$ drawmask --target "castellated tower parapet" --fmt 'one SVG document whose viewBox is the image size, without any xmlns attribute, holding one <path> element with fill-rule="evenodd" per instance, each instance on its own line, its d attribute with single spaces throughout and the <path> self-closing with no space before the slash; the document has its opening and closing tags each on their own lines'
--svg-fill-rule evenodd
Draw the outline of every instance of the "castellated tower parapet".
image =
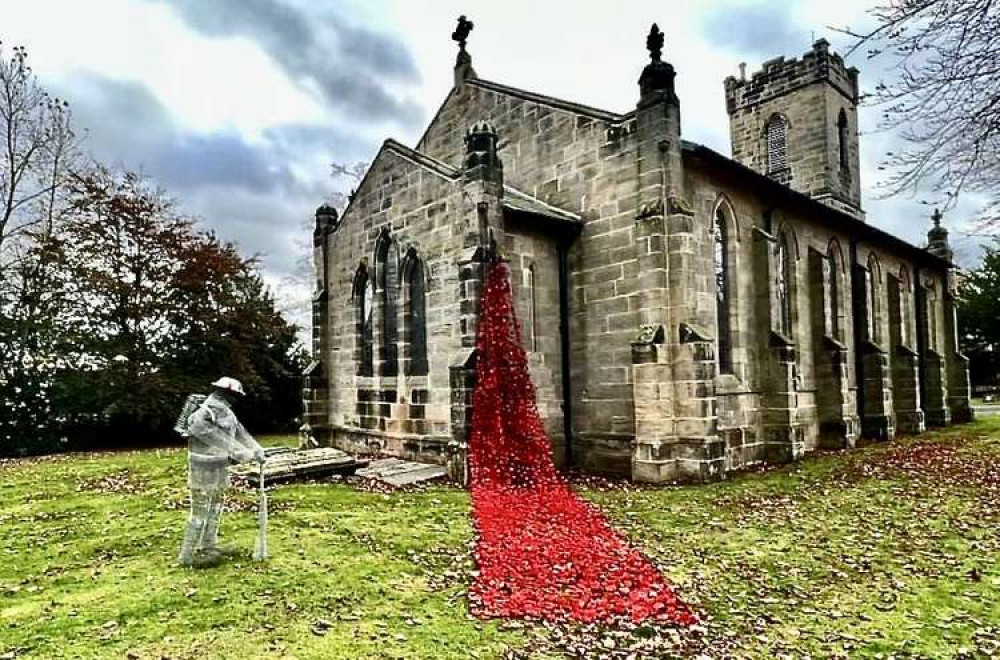
<svg viewBox="0 0 1000 660">
<path fill-rule="evenodd" d="M 820 38 L 802 58 L 787 60 L 781 57 L 767 61 L 749 78 L 728 77 L 725 81 L 727 111 L 730 117 L 732 157 L 743 164 L 835 208 L 861 218 L 860 173 L 857 108 L 858 98 L 858 69 L 847 66 L 839 55 L 830 51 L 828 42 Z"/>
</svg>

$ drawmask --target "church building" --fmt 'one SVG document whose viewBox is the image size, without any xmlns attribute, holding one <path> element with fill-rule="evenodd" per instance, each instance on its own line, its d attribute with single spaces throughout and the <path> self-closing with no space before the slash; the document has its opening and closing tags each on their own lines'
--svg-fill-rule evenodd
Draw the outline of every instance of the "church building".
<svg viewBox="0 0 1000 660">
<path fill-rule="evenodd" d="M 674 68 L 662 59 L 663 35 L 655 24 L 647 37 L 649 60 L 639 77 L 634 110 L 621 115 L 479 78 L 465 45 L 473 25 L 462 16 L 453 36 L 459 47 L 452 88 L 416 146 L 386 140 L 342 215 L 327 205 L 316 210 L 314 245 L 317 287 L 313 303 L 314 360 L 305 377 L 306 418 L 317 441 L 349 451 L 380 453 L 446 465 L 462 479 L 475 376 L 477 310 L 489 254 L 507 261 L 539 406 L 558 465 L 656 483 L 715 480 L 754 463 L 788 463 L 815 449 L 845 449 L 971 419 L 968 364 L 957 343 L 952 255 L 939 213 L 934 216 L 927 247 L 914 246 L 867 223 L 861 202 L 858 132 L 858 74 L 820 39 L 800 59 L 770 59 L 758 72 L 723 81 L 731 134 L 731 157 L 683 139 Z"/>
</svg>

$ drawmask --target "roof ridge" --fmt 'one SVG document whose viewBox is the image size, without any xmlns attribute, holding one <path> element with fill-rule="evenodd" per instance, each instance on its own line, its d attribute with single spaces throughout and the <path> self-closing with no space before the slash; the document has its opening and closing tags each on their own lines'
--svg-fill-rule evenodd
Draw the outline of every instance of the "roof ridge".
<svg viewBox="0 0 1000 660">
<path fill-rule="evenodd" d="M 460 171 L 446 163 L 413 148 L 407 146 L 392 138 L 388 138 L 383 142 L 383 147 L 392 150 L 422 166 L 426 167 L 445 177 L 454 180 L 460 176 Z"/>
<path fill-rule="evenodd" d="M 555 214 L 557 214 L 579 221 L 582 217 L 578 214 L 567 210 L 544 201 L 539 198 L 509 184 L 504 184 L 504 193 L 512 193 L 515 197 L 519 196 Z"/>
<path fill-rule="evenodd" d="M 580 103 L 569 101 L 480 78 L 469 78 L 465 83 L 518 97 L 572 112 L 611 122 L 620 122 L 632 116 L 633 112 L 622 114 L 616 113 Z"/>
<path fill-rule="evenodd" d="M 825 215 L 838 218 L 839 222 L 845 223 L 847 229 L 851 229 L 867 238 L 874 237 L 879 240 L 884 240 L 905 252 L 909 250 L 914 256 L 929 262 L 944 265 L 951 265 L 947 261 L 895 234 L 815 199 L 808 195 L 776 181 L 738 161 L 702 144 L 682 139 L 682 149 L 695 156 L 703 155 L 722 163 L 756 179 L 762 184 L 798 203 L 810 205 Z"/>
</svg>

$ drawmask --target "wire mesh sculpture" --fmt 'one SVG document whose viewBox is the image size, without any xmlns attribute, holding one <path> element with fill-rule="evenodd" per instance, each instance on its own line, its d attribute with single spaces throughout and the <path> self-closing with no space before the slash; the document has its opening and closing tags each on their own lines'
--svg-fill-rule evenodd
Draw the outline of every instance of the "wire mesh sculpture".
<svg viewBox="0 0 1000 660">
<path fill-rule="evenodd" d="M 261 465 L 261 488 L 263 484 L 264 450 L 244 428 L 231 409 L 236 397 L 244 394 L 242 384 L 235 379 L 224 377 L 213 383 L 213 392 L 209 395 L 190 395 L 186 401 L 175 428 L 188 441 L 189 481 L 191 508 L 178 560 L 182 566 L 203 567 L 217 565 L 226 556 L 237 554 L 236 549 L 218 545 L 218 530 L 222 512 L 224 491 L 231 485 L 228 468 L 230 461 L 243 462 L 256 459 Z M 261 558 L 266 557 L 266 495 L 262 494 L 260 521 L 262 540 L 257 544 L 264 549 Z"/>
</svg>

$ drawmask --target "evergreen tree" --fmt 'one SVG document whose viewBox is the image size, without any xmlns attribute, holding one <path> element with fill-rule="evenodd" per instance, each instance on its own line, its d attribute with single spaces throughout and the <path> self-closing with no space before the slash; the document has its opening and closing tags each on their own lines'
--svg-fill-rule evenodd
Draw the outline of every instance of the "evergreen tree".
<svg viewBox="0 0 1000 660">
<path fill-rule="evenodd" d="M 963 351 L 970 359 L 970 378 L 974 386 L 1000 386 L 1000 239 L 996 239 L 992 246 L 986 246 L 983 261 L 977 268 L 963 273 L 959 288 L 959 303 L 957 308 L 960 338 Z"/>
</svg>

